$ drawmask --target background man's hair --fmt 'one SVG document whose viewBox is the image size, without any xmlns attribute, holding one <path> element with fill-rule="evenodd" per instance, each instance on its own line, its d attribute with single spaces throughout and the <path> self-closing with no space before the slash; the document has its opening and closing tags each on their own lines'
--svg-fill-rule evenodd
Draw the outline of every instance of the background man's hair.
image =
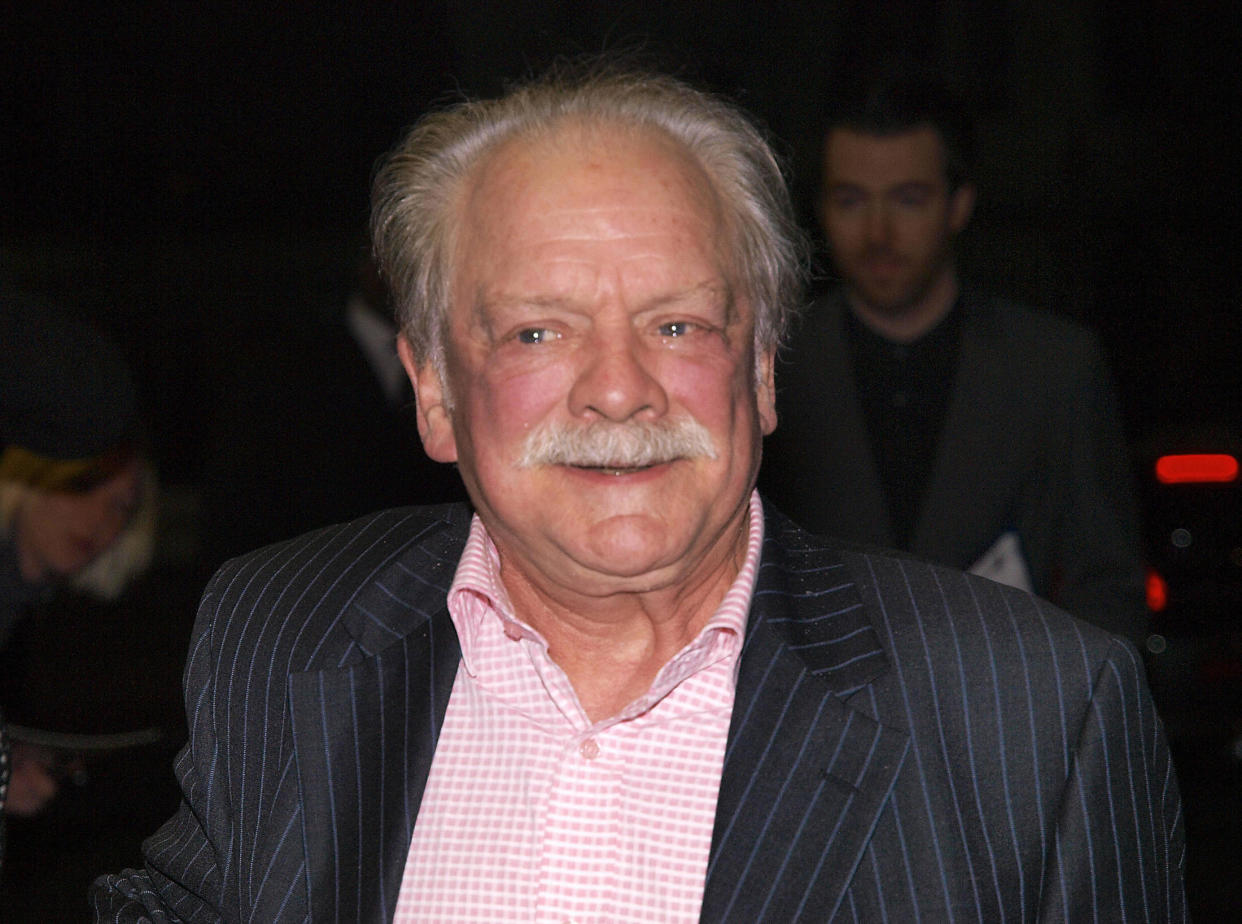
<svg viewBox="0 0 1242 924">
<path fill-rule="evenodd" d="M 738 279 L 755 312 L 755 343 L 761 348 L 776 348 L 785 335 L 790 315 L 802 297 L 808 247 L 794 217 L 780 164 L 760 130 L 735 106 L 673 78 L 649 72 L 621 70 L 597 59 L 562 63 L 542 77 L 513 88 L 497 99 L 464 101 L 420 119 L 382 164 L 372 187 L 372 238 L 379 265 L 391 290 L 397 317 L 419 363 L 432 362 L 444 378 L 444 333 L 452 295 L 450 258 L 454 250 L 454 221 L 462 189 L 488 155 L 510 139 L 546 137 L 569 125 L 655 130 L 678 142 L 703 168 L 720 200 Z"/>
<path fill-rule="evenodd" d="M 830 88 L 823 138 L 825 143 L 832 129 L 845 128 L 863 134 L 886 137 L 929 126 L 939 135 L 944 147 L 946 176 L 950 190 L 954 190 L 972 177 L 974 150 L 974 128 L 967 109 L 940 73 L 923 68 L 899 67 L 873 72 L 839 77 Z"/>
</svg>

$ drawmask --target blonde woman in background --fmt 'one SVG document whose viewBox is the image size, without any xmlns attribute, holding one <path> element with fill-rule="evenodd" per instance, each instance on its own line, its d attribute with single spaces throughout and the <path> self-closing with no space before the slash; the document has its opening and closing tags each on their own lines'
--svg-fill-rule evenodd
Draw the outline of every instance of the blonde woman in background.
<svg viewBox="0 0 1242 924">
<path fill-rule="evenodd" d="M 6 297 L 0 300 L 0 648 L 6 644 L 13 627 L 33 607 L 66 587 L 105 599 L 114 598 L 150 561 L 153 546 L 157 482 L 143 445 L 132 378 L 118 349 L 95 330 L 63 312 L 34 301 Z M 0 804 L 5 812 L 29 816 L 42 809 L 58 790 L 48 766 L 48 757 L 37 748 L 5 741 L 0 720 Z"/>
</svg>

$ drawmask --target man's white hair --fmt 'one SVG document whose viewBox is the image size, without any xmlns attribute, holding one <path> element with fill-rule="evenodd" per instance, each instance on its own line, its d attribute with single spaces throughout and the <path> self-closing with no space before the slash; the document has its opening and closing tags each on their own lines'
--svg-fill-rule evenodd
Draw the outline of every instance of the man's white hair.
<svg viewBox="0 0 1242 924">
<path fill-rule="evenodd" d="M 445 384 L 444 340 L 450 303 L 456 208 L 465 184 L 490 152 L 511 139 L 547 137 L 568 126 L 613 127 L 658 131 L 677 142 L 704 170 L 719 199 L 738 282 L 753 311 L 756 354 L 778 348 L 801 294 L 808 248 L 795 220 L 779 162 L 762 134 L 738 108 L 663 74 L 624 72 L 590 65 L 560 69 L 493 100 L 466 101 L 427 116 L 414 126 L 381 166 L 373 183 L 371 231 L 376 257 L 393 296 L 398 320 L 419 365 L 431 362 Z"/>
</svg>

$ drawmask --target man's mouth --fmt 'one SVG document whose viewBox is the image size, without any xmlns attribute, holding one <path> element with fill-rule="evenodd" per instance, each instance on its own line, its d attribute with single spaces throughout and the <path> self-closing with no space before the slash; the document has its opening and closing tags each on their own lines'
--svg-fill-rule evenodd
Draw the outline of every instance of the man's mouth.
<svg viewBox="0 0 1242 924">
<path fill-rule="evenodd" d="M 902 267 L 901 261 L 892 257 L 875 257 L 865 261 L 864 266 L 869 272 L 879 275 L 888 275 L 898 272 Z"/>
<path fill-rule="evenodd" d="M 664 464 L 663 460 L 640 465 L 574 465 L 573 467 L 588 471 L 597 472 L 608 475 L 619 476 L 636 473 L 648 470 L 658 465 Z"/>
</svg>

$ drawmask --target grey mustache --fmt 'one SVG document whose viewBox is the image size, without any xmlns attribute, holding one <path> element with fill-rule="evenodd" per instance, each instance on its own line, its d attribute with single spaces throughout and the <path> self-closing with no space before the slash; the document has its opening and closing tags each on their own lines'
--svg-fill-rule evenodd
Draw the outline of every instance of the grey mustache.
<svg viewBox="0 0 1242 924">
<path fill-rule="evenodd" d="M 673 420 L 619 424 L 602 422 L 579 426 L 556 423 L 543 426 L 531 432 L 524 441 L 517 465 L 524 468 L 546 465 L 566 465 L 582 467 L 621 468 L 645 467 L 684 458 L 717 458 L 717 452 L 712 437 L 704 426 L 691 418 L 679 418 Z"/>
</svg>

